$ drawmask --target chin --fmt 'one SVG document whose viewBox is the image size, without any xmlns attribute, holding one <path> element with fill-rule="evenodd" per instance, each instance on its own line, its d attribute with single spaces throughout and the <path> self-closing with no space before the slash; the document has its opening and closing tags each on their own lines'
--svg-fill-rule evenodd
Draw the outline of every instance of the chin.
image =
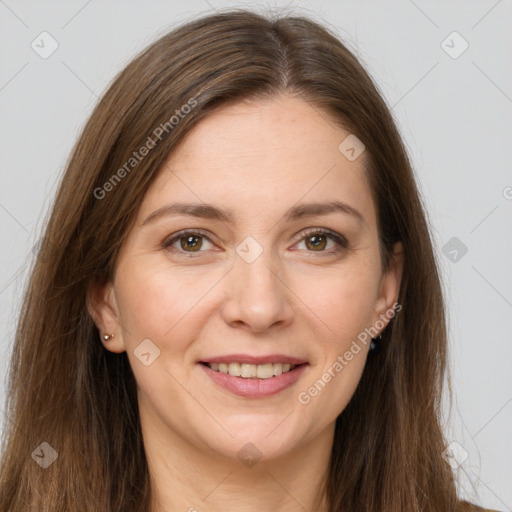
<svg viewBox="0 0 512 512">
<path fill-rule="evenodd" d="M 221 436 L 216 435 L 212 431 L 204 432 L 204 441 L 210 446 L 212 450 L 229 459 L 236 459 L 243 463 L 247 459 L 257 459 L 262 462 L 274 460 L 284 456 L 300 444 L 303 432 L 299 432 L 290 416 L 286 419 L 287 414 L 280 414 L 276 415 L 270 414 L 263 417 L 258 414 L 249 414 L 230 422 L 219 416 L 219 421 L 227 431 L 231 433 L 233 438 L 226 432 Z"/>
</svg>

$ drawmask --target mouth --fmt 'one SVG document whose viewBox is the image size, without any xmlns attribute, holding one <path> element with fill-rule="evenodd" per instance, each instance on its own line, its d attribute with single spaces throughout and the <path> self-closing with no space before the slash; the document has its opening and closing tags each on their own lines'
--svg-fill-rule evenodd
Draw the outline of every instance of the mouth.
<svg viewBox="0 0 512 512">
<path fill-rule="evenodd" d="M 258 359 L 246 356 L 228 358 L 224 357 L 206 361 L 200 361 L 199 365 L 213 382 L 222 388 L 236 395 L 246 398 L 265 398 L 277 394 L 295 384 L 310 363 L 303 360 L 282 357 L 279 361 L 277 356 Z"/>
<path fill-rule="evenodd" d="M 245 379 L 270 379 L 292 371 L 300 365 L 287 363 L 280 363 L 254 364 L 234 362 L 228 363 L 217 363 L 201 362 L 201 364 L 205 365 L 213 371 L 229 375 L 233 377 L 239 377 Z"/>
</svg>

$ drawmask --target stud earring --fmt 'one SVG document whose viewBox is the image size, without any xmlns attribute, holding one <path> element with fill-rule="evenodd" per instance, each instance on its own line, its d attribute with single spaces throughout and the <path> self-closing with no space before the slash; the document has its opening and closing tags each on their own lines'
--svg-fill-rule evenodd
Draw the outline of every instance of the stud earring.
<svg viewBox="0 0 512 512">
<path fill-rule="evenodd" d="M 379 334 L 378 338 L 372 338 L 371 340 L 370 347 L 370 351 L 374 354 L 380 353 L 382 336 Z"/>
<path fill-rule="evenodd" d="M 114 334 L 107 334 L 103 336 L 104 341 L 108 341 L 113 338 L 114 338 Z"/>
</svg>

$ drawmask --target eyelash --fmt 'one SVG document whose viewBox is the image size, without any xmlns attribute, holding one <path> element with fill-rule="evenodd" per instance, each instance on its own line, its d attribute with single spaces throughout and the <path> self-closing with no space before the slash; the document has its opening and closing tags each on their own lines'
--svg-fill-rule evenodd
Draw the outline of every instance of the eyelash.
<svg viewBox="0 0 512 512">
<path fill-rule="evenodd" d="M 325 228 L 309 228 L 294 236 L 294 240 L 297 240 L 297 243 L 302 241 L 312 235 L 322 235 L 326 236 L 337 243 L 339 247 L 335 249 L 320 251 L 306 251 L 312 253 L 317 253 L 323 255 L 330 255 L 338 253 L 347 248 L 348 243 L 344 236 Z M 184 255 L 187 257 L 197 257 L 196 253 L 200 253 L 205 251 L 186 251 L 171 247 L 174 243 L 187 236 L 200 236 L 205 238 L 213 244 L 206 232 L 200 229 L 191 229 L 181 231 L 173 235 L 163 243 L 163 248 L 171 248 Z"/>
</svg>

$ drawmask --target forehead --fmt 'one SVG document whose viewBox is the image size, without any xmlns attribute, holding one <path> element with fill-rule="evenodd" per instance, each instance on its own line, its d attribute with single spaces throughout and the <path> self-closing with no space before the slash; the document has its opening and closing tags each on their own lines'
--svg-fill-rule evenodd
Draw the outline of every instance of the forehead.
<svg viewBox="0 0 512 512">
<path fill-rule="evenodd" d="M 276 98 L 239 103 L 222 106 L 203 119 L 190 131 L 167 159 L 155 181 L 148 191 L 142 209 L 142 214 L 151 213 L 152 209 L 177 198 L 183 201 L 204 202 L 223 205 L 236 211 L 251 209 L 260 204 L 260 210 L 286 208 L 299 202 L 338 200 L 349 203 L 359 210 L 364 210 L 371 221 L 374 213 L 370 190 L 364 170 L 364 153 L 352 162 L 339 151 L 339 145 L 351 133 L 332 121 L 325 112 L 297 97 L 281 96 Z"/>
</svg>

